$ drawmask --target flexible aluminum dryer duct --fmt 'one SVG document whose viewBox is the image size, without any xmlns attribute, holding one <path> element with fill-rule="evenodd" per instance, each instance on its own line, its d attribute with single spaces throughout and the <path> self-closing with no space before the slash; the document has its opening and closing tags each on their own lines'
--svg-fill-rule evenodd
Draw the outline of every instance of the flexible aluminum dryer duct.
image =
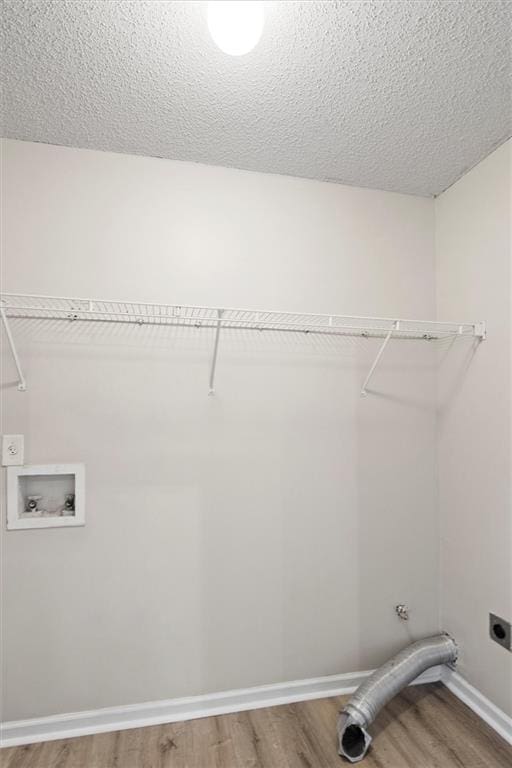
<svg viewBox="0 0 512 768">
<path fill-rule="evenodd" d="M 366 730 L 380 711 L 392 698 L 424 671 L 436 665 L 456 663 L 457 655 L 457 645 L 447 633 L 419 640 L 405 648 L 372 674 L 356 691 L 341 712 L 338 721 L 339 754 L 354 763 L 363 759 L 370 745 L 372 738 Z"/>
</svg>

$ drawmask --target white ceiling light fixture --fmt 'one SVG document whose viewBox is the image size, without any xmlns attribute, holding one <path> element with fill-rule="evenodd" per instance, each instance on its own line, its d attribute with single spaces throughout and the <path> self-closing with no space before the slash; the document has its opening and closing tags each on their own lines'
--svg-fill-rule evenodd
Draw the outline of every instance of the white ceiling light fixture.
<svg viewBox="0 0 512 768">
<path fill-rule="evenodd" d="M 264 3 L 257 0 L 217 0 L 208 3 L 208 27 L 213 40 L 222 51 L 233 56 L 238 56 L 246 54 L 256 46 L 262 34 L 264 23 Z"/>
</svg>

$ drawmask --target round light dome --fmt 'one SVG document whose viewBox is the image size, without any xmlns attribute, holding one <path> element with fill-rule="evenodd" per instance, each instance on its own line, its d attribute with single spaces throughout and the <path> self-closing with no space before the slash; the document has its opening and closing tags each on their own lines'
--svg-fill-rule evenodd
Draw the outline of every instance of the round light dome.
<svg viewBox="0 0 512 768">
<path fill-rule="evenodd" d="M 218 0 L 208 3 L 208 25 L 210 33 L 214 41 L 221 50 L 230 55 L 237 56 L 246 54 L 256 46 L 262 34 L 264 23 L 264 5 L 262 1 L 244 0 Z"/>
</svg>

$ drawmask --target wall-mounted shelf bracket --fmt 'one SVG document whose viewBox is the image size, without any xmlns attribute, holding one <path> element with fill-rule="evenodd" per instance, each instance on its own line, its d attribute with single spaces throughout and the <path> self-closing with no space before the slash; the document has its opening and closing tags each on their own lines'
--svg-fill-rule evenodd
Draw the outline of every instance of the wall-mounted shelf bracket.
<svg viewBox="0 0 512 768">
<path fill-rule="evenodd" d="M 0 314 L 14 362 L 18 373 L 18 391 L 26 391 L 26 382 L 23 373 L 13 337 L 5 311 L 4 307 L 0 306 Z"/>
<path fill-rule="evenodd" d="M 209 389 L 209 395 L 211 396 L 215 394 L 215 377 L 219 343 L 223 311 L 219 309 L 217 312 L 217 319 L 216 323 L 214 345 L 210 370 Z"/>
<path fill-rule="evenodd" d="M 486 323 L 483 321 L 474 324 L 474 334 L 478 339 L 482 341 L 486 339 Z M 464 333 L 463 329 L 460 333 Z"/>
<path fill-rule="evenodd" d="M 376 357 L 364 382 L 361 389 L 361 396 L 364 397 L 367 395 L 367 387 L 388 344 L 392 336 L 393 332 L 398 331 L 400 326 L 400 323 L 397 319 L 389 330 L 378 352 Z"/>
</svg>

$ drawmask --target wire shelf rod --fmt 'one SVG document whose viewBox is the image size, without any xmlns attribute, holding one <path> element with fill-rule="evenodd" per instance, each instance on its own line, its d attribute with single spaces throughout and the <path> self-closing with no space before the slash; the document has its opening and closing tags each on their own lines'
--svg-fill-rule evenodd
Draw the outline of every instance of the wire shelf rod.
<svg viewBox="0 0 512 768">
<path fill-rule="evenodd" d="M 101 317 L 82 317 L 78 316 L 70 317 L 64 316 L 54 317 L 47 315 L 30 315 L 18 314 L 9 316 L 14 320 L 37 320 L 67 323 L 92 323 L 103 324 L 107 323 L 143 326 L 194 328 L 199 329 L 216 329 L 218 321 L 192 318 L 182 322 L 168 318 L 169 322 L 163 322 L 157 318 L 145 317 L 145 319 L 120 318 L 112 317 L 108 319 Z M 340 326 L 337 331 L 332 327 L 315 327 L 311 330 L 303 326 L 293 327 L 276 327 L 275 324 L 250 326 L 238 324 L 238 321 L 230 321 L 222 320 L 222 330 L 288 333 L 311 335 L 374 338 L 384 338 L 390 329 L 377 327 L 369 328 L 357 326 Z M 394 338 L 405 340 L 421 340 L 434 341 L 444 339 L 455 338 L 461 335 L 457 330 L 432 333 L 418 332 L 412 329 L 401 329 L 399 333 L 395 334 Z M 461 334 L 467 337 L 470 334 Z"/>
<path fill-rule="evenodd" d="M 215 320 L 213 316 L 175 314 L 161 314 L 153 315 L 138 311 L 127 311 L 119 309 L 102 310 L 96 309 L 90 310 L 74 307 L 36 307 L 25 305 L 4 305 L 4 309 L 9 317 L 18 317 L 44 319 L 83 320 L 103 319 L 106 323 L 110 321 L 136 322 L 140 321 L 163 320 L 173 323 L 177 320 L 186 321 L 190 323 Z M 324 329 L 341 331 L 345 330 L 376 331 L 387 332 L 395 321 L 390 321 L 390 326 L 359 324 L 350 324 L 343 322 L 338 324 L 301 322 L 290 320 L 269 319 L 263 320 L 253 317 L 245 319 L 235 316 L 222 321 L 224 328 L 230 322 L 256 329 L 267 326 L 277 330 L 281 327 L 319 331 Z M 432 332 L 437 336 L 446 335 L 480 335 L 477 328 L 480 324 L 461 324 L 433 321 L 439 328 Z M 401 323 L 408 323 L 417 327 L 401 329 L 406 333 L 416 333 L 419 339 L 425 335 L 426 329 L 417 326 L 427 325 L 427 321 L 402 321 Z M 348 316 L 332 316 L 339 320 L 359 319 Z M 24 314 L 17 313 L 36 313 L 48 313 L 44 315 Z M 318 317 L 310 314 L 303 317 Z M 234 310 L 224 310 L 225 314 Z M 368 319 L 378 321 L 377 317 Z"/>
<path fill-rule="evenodd" d="M 61 297 L 39 294 L 26 294 L 2 293 L 1 297 L 5 309 L 17 309 L 55 311 L 68 311 L 72 310 L 97 314 L 101 312 L 113 314 L 134 314 L 132 310 L 126 310 L 122 311 L 118 309 L 121 305 L 163 309 L 174 311 L 179 310 L 196 310 L 200 312 L 209 312 L 215 319 L 218 307 L 181 304 L 169 304 L 146 302 L 124 302 L 117 300 L 96 299 L 73 297 Z M 294 317 L 315 318 L 329 326 L 333 321 L 364 321 L 389 323 L 391 328 L 396 318 L 377 316 L 343 315 L 319 313 L 282 311 L 265 309 L 256 310 L 223 307 L 223 314 L 249 313 L 252 317 L 264 315 L 283 317 L 282 324 L 289 324 L 288 318 Z M 478 330 L 482 323 L 475 322 L 445 321 L 399 318 L 400 323 L 421 326 L 427 325 L 438 326 L 448 326 L 473 330 Z M 9 299 L 34 299 L 48 301 L 69 302 L 69 307 L 43 306 L 30 306 L 18 305 L 9 303 Z M 110 305 L 116 308 L 108 311 L 97 309 L 99 305 Z M 73 303 L 84 303 L 89 308 L 81 307 L 72 307 Z"/>
<path fill-rule="evenodd" d="M 484 322 L 468 323 L 345 315 L 303 313 L 282 311 L 218 308 L 203 306 L 137 302 L 49 296 L 38 294 L 25 294 L 3 293 L 0 297 L 0 314 L 18 373 L 20 390 L 26 389 L 25 381 L 8 319 L 39 320 L 53 320 L 71 322 L 111 323 L 215 329 L 214 344 L 210 368 L 209 393 L 213 395 L 221 330 L 241 330 L 297 333 L 336 336 L 358 336 L 384 339 L 361 389 L 361 395 L 367 395 L 367 387 L 391 339 L 432 340 L 472 336 L 480 341 L 486 338 L 486 328 Z"/>
</svg>

